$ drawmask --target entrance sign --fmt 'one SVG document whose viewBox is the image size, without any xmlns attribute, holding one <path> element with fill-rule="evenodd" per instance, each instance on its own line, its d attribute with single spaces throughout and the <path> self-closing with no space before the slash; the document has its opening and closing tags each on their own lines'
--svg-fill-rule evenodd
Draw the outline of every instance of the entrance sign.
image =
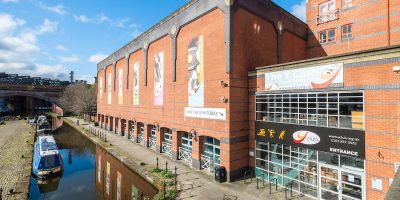
<svg viewBox="0 0 400 200">
<path fill-rule="evenodd" d="M 341 129 L 318 127 L 277 123 L 256 121 L 256 140 L 259 142 L 270 142 L 301 147 L 339 154 L 349 156 L 365 159 L 365 131 L 355 130 Z"/>
<path fill-rule="evenodd" d="M 265 91 L 283 90 L 304 89 L 318 89 L 332 87 L 343 87 L 343 63 L 339 63 L 335 64 L 332 64 L 306 68 L 285 70 L 284 71 L 270 72 L 265 73 Z"/>
<path fill-rule="evenodd" d="M 186 117 L 199 118 L 207 119 L 222 120 L 226 120 L 226 109 L 216 108 L 201 108 L 185 107 L 185 112 L 184 116 Z"/>
</svg>

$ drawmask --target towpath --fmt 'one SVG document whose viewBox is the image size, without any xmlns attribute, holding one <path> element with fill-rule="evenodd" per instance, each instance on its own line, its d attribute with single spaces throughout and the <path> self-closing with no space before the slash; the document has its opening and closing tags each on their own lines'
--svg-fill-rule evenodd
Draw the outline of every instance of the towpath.
<svg viewBox="0 0 400 200">
<path fill-rule="evenodd" d="M 21 199 L 27 199 L 28 195 L 31 169 L 32 155 L 34 136 L 32 129 L 25 121 L 10 121 L 5 125 L 0 126 L 0 191 L 3 190 L 0 194 L 4 200 Z"/>
</svg>

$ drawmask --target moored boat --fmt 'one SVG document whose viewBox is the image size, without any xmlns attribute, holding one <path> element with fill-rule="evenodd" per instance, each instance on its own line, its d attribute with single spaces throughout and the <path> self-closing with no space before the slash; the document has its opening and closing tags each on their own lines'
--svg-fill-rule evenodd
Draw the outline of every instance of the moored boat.
<svg viewBox="0 0 400 200">
<path fill-rule="evenodd" d="M 32 171 L 35 176 L 39 178 L 45 178 L 51 176 L 55 176 L 63 172 L 63 162 L 56 143 L 53 136 L 46 135 L 48 136 L 38 136 L 34 147 L 34 151 Z"/>
</svg>

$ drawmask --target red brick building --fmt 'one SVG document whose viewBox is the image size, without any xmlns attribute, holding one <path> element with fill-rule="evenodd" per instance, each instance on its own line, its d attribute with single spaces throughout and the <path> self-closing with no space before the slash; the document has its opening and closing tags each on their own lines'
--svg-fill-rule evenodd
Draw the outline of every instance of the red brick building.
<svg viewBox="0 0 400 200">
<path fill-rule="evenodd" d="M 315 199 L 383 199 L 399 167 L 400 151 L 398 102 L 400 91 L 399 83 L 400 47 L 399 48 L 400 1 L 320 0 L 307 0 L 307 24 L 309 28 L 307 44 L 307 58 L 313 58 L 295 62 L 261 67 L 249 72 L 249 86 L 250 90 L 249 101 L 250 151 L 254 151 L 255 157 L 251 156 L 250 165 L 255 167 L 257 176 L 276 181 L 281 185 L 292 186 L 295 190 Z"/>
<path fill-rule="evenodd" d="M 310 58 L 358 51 L 400 44 L 400 20 L 399 16 L 400 6 L 400 2 L 396 0 L 383 0 L 379 1 L 371 0 L 308 0 L 307 5 L 307 24 L 311 32 L 308 34 L 307 51 L 307 57 Z"/>
<path fill-rule="evenodd" d="M 397 71 L 400 71 L 399 22 L 400 3 L 394 0 L 384 1 L 339 0 L 335 1 L 309 0 L 307 4 L 307 25 L 302 22 L 272 2 L 263 0 L 238 0 L 234 1 L 214 0 L 193 0 L 132 41 L 98 64 L 98 118 L 101 126 L 155 151 L 186 162 L 194 168 L 211 172 L 215 166 L 225 166 L 229 182 L 243 177 L 246 171 L 254 171 L 257 178 L 273 181 L 316 199 L 383 199 L 398 167 L 400 146 L 398 118 L 400 87 Z"/>
<path fill-rule="evenodd" d="M 295 17 L 272 2 L 260 0 L 248 1 L 200 0 L 202 1 L 192 1 L 98 64 L 98 118 L 102 127 L 111 130 L 145 146 L 186 162 L 194 168 L 212 172 L 214 166 L 222 165 L 227 169 L 228 182 L 240 178 L 248 168 L 249 159 L 248 122 L 248 87 L 247 72 L 259 66 L 304 59 L 306 55 L 307 26 Z M 284 28 L 280 30 L 278 24 L 284 24 Z"/>
</svg>

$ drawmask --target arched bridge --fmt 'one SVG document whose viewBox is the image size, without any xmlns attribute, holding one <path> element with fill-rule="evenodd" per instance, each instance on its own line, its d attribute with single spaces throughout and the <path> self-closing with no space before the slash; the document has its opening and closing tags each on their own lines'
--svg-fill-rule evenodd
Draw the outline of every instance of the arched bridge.
<svg viewBox="0 0 400 200">
<path fill-rule="evenodd" d="M 70 85 L 70 82 L 64 81 L 55 80 L 38 78 L 39 77 L 19 76 L 15 74 L 10 74 L 0 73 L 0 98 L 4 97 L 19 96 L 25 96 L 32 97 L 44 100 L 57 105 L 57 101 L 60 95 L 64 90 L 66 86 Z"/>
</svg>

